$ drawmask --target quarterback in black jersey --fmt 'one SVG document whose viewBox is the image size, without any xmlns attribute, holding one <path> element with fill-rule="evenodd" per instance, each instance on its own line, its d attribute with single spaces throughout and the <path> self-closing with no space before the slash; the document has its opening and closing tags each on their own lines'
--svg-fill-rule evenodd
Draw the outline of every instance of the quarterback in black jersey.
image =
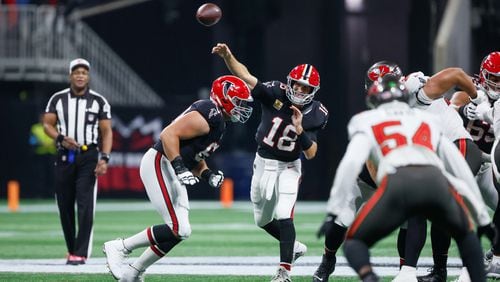
<svg viewBox="0 0 500 282">
<path fill-rule="evenodd" d="M 254 168 L 251 187 L 251 198 L 254 208 L 254 219 L 256 224 L 280 242 L 280 263 L 277 273 L 271 281 L 288 281 L 292 263 L 306 252 L 307 246 L 295 240 L 295 228 L 293 222 L 293 213 L 301 177 L 301 152 L 307 160 L 314 158 L 317 151 L 317 132 L 325 127 L 328 119 L 328 111 L 320 102 L 313 100 L 314 96 L 319 89 L 320 79 L 318 71 L 310 64 L 299 65 L 292 69 L 287 78 L 287 84 L 277 81 L 261 82 L 249 72 L 247 68 L 234 57 L 226 44 L 218 43 L 211 51 L 223 58 L 228 68 L 232 73 L 245 81 L 252 90 L 252 96 L 262 104 L 262 116 L 256 135 L 256 139 L 258 146 L 253 168 Z"/>
<path fill-rule="evenodd" d="M 167 126 L 163 130 L 160 135 L 160 140 L 150 149 L 146 152 L 141 161 L 140 170 L 140 176 L 150 200 L 164 220 L 164 224 L 155 225 L 127 238 L 109 241 L 104 244 L 103 250 L 106 256 L 108 268 L 115 279 L 122 281 L 143 281 L 142 277 L 147 267 L 159 260 L 181 241 L 187 239 L 191 233 L 191 229 L 189 221 L 189 204 L 186 185 L 194 185 L 201 179 L 207 181 L 209 185 L 218 189 L 224 180 L 223 172 L 210 170 L 205 161 L 218 147 L 226 128 L 226 122 L 230 120 L 234 122 L 246 122 L 252 113 L 252 109 L 248 104 L 252 99 L 249 88 L 244 81 L 234 76 L 222 76 L 215 80 L 212 85 L 210 99 L 196 101 L 186 110 Z M 138 259 L 128 266 L 123 263 L 125 259 L 131 251 L 141 247 L 148 247 Z"/>
</svg>

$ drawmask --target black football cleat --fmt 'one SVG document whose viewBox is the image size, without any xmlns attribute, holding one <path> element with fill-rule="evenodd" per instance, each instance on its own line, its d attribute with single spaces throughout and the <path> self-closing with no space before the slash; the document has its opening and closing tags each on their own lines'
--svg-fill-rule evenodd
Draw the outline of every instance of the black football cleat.
<svg viewBox="0 0 500 282">
<path fill-rule="evenodd" d="M 329 276 L 334 272 L 335 268 L 336 261 L 336 257 L 334 255 L 332 258 L 328 258 L 324 255 L 323 254 L 322 259 L 322 260 L 320 264 L 315 272 L 313 276 L 313 282 L 325 282 L 329 280 Z"/>
<path fill-rule="evenodd" d="M 431 268 L 430 273 L 424 276 L 420 276 L 416 279 L 420 282 L 446 282 L 447 280 L 447 269 L 445 268 L 438 268 L 435 267 Z"/>
<path fill-rule="evenodd" d="M 379 278 L 376 274 L 372 273 L 364 277 L 362 281 L 365 282 L 379 282 Z"/>
</svg>

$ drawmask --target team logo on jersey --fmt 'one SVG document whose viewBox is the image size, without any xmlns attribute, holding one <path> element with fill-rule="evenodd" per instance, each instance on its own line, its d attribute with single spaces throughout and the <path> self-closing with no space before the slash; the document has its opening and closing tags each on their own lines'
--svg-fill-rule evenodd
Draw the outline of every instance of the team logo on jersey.
<svg viewBox="0 0 500 282">
<path fill-rule="evenodd" d="M 273 105 L 273 106 L 276 110 L 280 110 L 282 108 L 283 104 L 283 102 L 279 101 L 281 100 L 276 99 Z"/>
<path fill-rule="evenodd" d="M 218 114 L 218 110 L 216 108 L 212 108 L 209 113 L 209 119 Z"/>
</svg>

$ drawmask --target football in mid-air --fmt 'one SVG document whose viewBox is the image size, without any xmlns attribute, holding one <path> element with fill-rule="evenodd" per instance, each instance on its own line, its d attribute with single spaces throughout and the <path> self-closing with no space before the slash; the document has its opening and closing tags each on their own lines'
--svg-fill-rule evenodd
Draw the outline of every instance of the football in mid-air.
<svg viewBox="0 0 500 282">
<path fill-rule="evenodd" d="M 216 24 L 221 18 L 222 16 L 222 12 L 220 8 L 215 4 L 211 3 L 205 3 L 199 7 L 196 13 L 196 17 L 199 23 L 205 26 L 212 26 Z"/>
</svg>

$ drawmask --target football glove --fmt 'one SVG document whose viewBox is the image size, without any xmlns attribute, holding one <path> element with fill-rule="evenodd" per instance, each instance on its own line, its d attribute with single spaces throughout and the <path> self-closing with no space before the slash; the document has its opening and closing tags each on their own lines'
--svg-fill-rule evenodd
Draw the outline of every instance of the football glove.
<svg viewBox="0 0 500 282">
<path fill-rule="evenodd" d="M 223 172 L 219 170 L 215 173 L 209 169 L 205 169 L 201 174 L 201 178 L 207 182 L 211 187 L 216 188 L 220 188 L 224 180 L 224 176 Z"/>
<path fill-rule="evenodd" d="M 171 161 L 172 166 L 180 182 L 184 185 L 193 185 L 199 182 L 199 179 L 193 175 L 193 173 L 187 169 L 182 160 L 181 156 L 177 157 Z"/>
<path fill-rule="evenodd" d="M 485 101 L 478 105 L 477 106 L 475 111 L 476 113 L 477 118 L 480 120 L 485 121 L 491 124 L 493 123 L 492 113 L 492 109 L 490 103 L 487 101 Z"/>
<path fill-rule="evenodd" d="M 325 218 L 322 224 L 316 233 L 317 238 L 319 239 L 325 235 L 327 233 L 330 231 L 334 223 L 336 216 L 330 213 L 328 213 L 325 217 Z"/>
<path fill-rule="evenodd" d="M 493 222 L 484 226 L 479 226 L 477 229 L 477 236 L 478 236 L 480 240 L 482 236 L 486 236 L 488 238 L 492 245 L 496 244 L 496 243 L 498 239 L 498 230 Z"/>
<path fill-rule="evenodd" d="M 463 114 L 470 120 L 476 120 L 478 119 L 476 111 L 477 105 L 471 102 L 464 106 L 463 110 Z"/>
</svg>

